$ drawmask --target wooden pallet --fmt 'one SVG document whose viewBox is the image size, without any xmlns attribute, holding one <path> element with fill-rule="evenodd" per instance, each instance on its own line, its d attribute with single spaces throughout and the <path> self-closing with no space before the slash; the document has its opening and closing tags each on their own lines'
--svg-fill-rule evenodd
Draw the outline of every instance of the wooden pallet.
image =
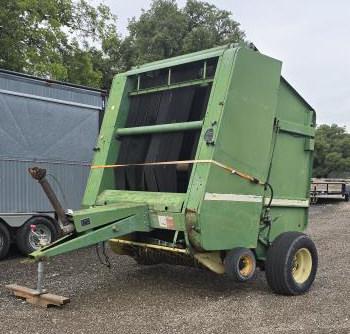
<svg viewBox="0 0 350 334">
<path fill-rule="evenodd" d="M 65 297 L 52 294 L 44 292 L 40 293 L 36 290 L 17 285 L 18 284 L 11 284 L 6 286 L 6 288 L 12 291 L 16 297 L 23 299 L 32 304 L 37 305 L 44 307 L 53 306 L 61 306 L 66 304 L 70 302 L 70 299 Z"/>
</svg>

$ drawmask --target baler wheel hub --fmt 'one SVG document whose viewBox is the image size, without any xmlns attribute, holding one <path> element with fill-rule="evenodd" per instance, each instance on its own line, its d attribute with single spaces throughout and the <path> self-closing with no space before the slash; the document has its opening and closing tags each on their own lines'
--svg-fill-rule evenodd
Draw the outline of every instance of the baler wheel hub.
<svg viewBox="0 0 350 334">
<path fill-rule="evenodd" d="M 33 250 L 34 249 L 39 249 L 42 247 L 46 246 L 51 243 L 52 239 L 52 234 L 50 230 L 46 225 L 42 224 L 33 225 L 36 227 L 31 231 L 31 232 L 28 237 L 29 239 L 29 243 Z"/>
<path fill-rule="evenodd" d="M 241 247 L 233 249 L 226 254 L 224 261 L 225 273 L 236 281 L 239 282 L 245 282 L 249 280 L 254 277 L 254 275 L 256 268 L 256 261 L 254 253 L 249 249 Z"/>
<path fill-rule="evenodd" d="M 249 256 L 247 255 L 243 255 L 239 262 L 239 268 L 241 275 L 245 277 L 249 277 L 254 270 L 254 263 L 253 259 Z"/>
<path fill-rule="evenodd" d="M 300 248 L 296 253 L 293 259 L 293 263 L 292 274 L 294 279 L 297 283 L 301 284 L 305 283 L 308 279 L 311 273 L 312 267 L 312 257 L 310 251 L 306 248 Z"/>
</svg>

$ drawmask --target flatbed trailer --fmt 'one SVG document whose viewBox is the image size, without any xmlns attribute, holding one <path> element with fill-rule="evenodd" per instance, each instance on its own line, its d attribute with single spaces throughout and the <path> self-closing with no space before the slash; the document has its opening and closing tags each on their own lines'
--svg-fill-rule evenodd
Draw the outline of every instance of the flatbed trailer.
<svg viewBox="0 0 350 334">
<path fill-rule="evenodd" d="M 345 201 L 349 201 L 350 190 L 350 186 L 346 180 L 314 180 L 311 184 L 310 193 L 311 203 L 317 203 L 318 199 L 323 198 L 341 198 L 345 200 Z"/>
</svg>

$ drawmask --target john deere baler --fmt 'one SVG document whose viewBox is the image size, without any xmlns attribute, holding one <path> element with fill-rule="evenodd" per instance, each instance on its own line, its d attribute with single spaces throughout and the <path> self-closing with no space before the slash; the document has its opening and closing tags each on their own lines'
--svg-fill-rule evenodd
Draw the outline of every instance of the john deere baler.
<svg viewBox="0 0 350 334">
<path fill-rule="evenodd" d="M 315 113 L 308 103 L 281 76 L 281 62 L 243 46 L 225 46 L 205 51 L 147 64 L 115 77 L 111 90 L 102 127 L 95 150 L 95 155 L 81 210 L 67 217 L 71 233 L 60 241 L 32 254 L 38 260 L 108 240 L 115 253 L 132 256 L 140 264 L 168 263 L 204 267 L 220 274 L 226 274 L 239 281 L 246 281 L 253 277 L 256 267 L 266 270 L 267 282 L 276 293 L 296 295 L 308 291 L 315 277 L 317 268 L 317 251 L 312 241 L 304 234 L 308 221 L 309 192 L 314 141 Z"/>
</svg>

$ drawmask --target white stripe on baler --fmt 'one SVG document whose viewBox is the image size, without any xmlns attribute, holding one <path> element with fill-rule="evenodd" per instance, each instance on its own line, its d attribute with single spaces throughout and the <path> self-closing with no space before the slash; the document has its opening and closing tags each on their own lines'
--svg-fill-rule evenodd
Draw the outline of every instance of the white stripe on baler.
<svg viewBox="0 0 350 334">
<path fill-rule="evenodd" d="M 207 193 L 206 192 L 204 200 L 209 201 L 220 201 L 243 202 L 247 202 L 260 203 L 263 197 L 258 195 L 253 195 L 231 194 Z M 292 199 L 273 199 L 272 206 L 276 206 L 297 207 L 309 207 L 309 200 L 305 199 L 306 200 Z M 265 198 L 265 204 L 269 203 L 270 198 Z"/>
</svg>

